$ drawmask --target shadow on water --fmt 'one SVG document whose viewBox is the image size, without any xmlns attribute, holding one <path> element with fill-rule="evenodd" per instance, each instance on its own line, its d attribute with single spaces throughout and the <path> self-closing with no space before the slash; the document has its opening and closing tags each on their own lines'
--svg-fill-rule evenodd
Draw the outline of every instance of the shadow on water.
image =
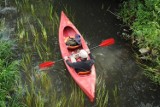
<svg viewBox="0 0 160 107">
<path fill-rule="evenodd" d="M 110 37 L 114 37 L 116 41 L 115 45 L 103 48 L 98 48 L 92 51 L 96 61 L 97 78 L 101 77 L 103 82 L 107 86 L 103 89 L 108 91 L 104 92 L 109 94 L 108 103 L 103 103 L 111 107 L 159 107 L 160 105 L 159 101 L 160 97 L 160 87 L 153 84 L 147 78 L 143 76 L 143 71 L 136 63 L 132 55 L 130 48 L 126 46 L 124 42 L 117 36 L 117 32 L 121 29 L 122 22 L 119 21 L 113 13 L 116 13 L 118 9 L 119 1 L 113 0 L 114 1 L 104 0 L 75 0 L 77 1 L 69 0 L 58 0 L 53 2 L 53 4 L 57 9 L 58 14 L 60 17 L 60 11 L 65 10 L 70 14 L 70 19 L 84 36 L 89 46 L 89 47 L 93 47 L 97 45 L 102 41 Z M 68 92 L 64 94 L 69 97 L 68 93 L 71 93 L 73 84 L 73 80 L 71 79 L 69 74 L 65 68 L 63 62 L 58 62 L 54 67 L 49 69 L 50 70 L 45 71 L 51 78 L 53 86 L 57 93 Z M 53 39 L 52 36 L 52 30 L 49 35 L 50 39 L 48 41 L 48 46 L 52 46 L 55 48 L 50 50 L 52 55 L 50 55 L 49 59 L 53 60 L 61 58 L 57 42 L 58 40 L 56 35 Z M 94 104 L 90 104 L 86 98 L 84 103 L 88 106 L 96 107 L 96 101 Z M 33 63 L 38 64 L 40 59 L 35 58 Z M 47 21 L 44 16 L 41 21 Z M 32 24 L 37 24 L 33 18 Z M 48 30 L 52 29 L 50 22 L 48 22 L 50 28 Z M 101 87 L 104 84 L 100 84 L 97 88 Z M 25 78 L 25 74 L 24 75 Z"/>
</svg>

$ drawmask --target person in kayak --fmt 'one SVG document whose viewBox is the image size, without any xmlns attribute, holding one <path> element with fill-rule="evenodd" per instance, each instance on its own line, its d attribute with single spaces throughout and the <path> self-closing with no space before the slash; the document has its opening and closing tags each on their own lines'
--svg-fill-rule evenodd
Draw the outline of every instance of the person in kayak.
<svg viewBox="0 0 160 107">
<path fill-rule="evenodd" d="M 95 62 L 93 57 L 89 50 L 85 50 L 83 49 L 79 51 L 78 54 L 74 54 L 70 56 L 71 62 L 69 61 L 67 56 L 65 57 L 64 58 L 64 59 L 69 66 L 73 68 L 74 68 L 77 73 L 80 72 L 85 72 L 90 71 L 91 68 L 94 63 Z M 78 57 L 82 60 L 77 62 L 76 59 Z M 90 59 L 87 59 L 89 55 Z"/>
<path fill-rule="evenodd" d="M 66 45 L 70 46 L 74 46 L 81 45 L 81 39 L 79 34 L 75 34 L 75 38 L 69 37 L 66 42 Z"/>
</svg>

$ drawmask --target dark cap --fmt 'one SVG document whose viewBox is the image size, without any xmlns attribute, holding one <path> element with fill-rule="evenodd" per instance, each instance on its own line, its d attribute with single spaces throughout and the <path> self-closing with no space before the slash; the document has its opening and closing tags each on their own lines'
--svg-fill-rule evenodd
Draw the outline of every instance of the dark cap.
<svg viewBox="0 0 160 107">
<path fill-rule="evenodd" d="M 79 34 L 76 34 L 75 36 L 75 40 L 80 46 L 81 44 L 81 39 Z"/>
</svg>

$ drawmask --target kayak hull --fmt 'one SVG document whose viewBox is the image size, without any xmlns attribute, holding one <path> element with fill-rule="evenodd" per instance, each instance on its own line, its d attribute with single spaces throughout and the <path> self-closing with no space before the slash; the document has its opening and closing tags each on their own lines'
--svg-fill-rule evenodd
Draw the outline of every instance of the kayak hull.
<svg viewBox="0 0 160 107">
<path fill-rule="evenodd" d="M 72 52 L 76 52 L 77 50 L 78 49 L 73 50 L 69 50 L 66 45 L 65 42 L 64 43 L 66 37 L 70 36 L 74 36 L 75 34 L 79 34 L 81 37 L 81 41 L 82 45 L 80 49 L 89 49 L 83 37 L 77 29 L 64 13 L 62 10 L 61 15 L 59 30 L 59 44 L 62 57 L 63 59 L 66 56 L 70 56 Z M 64 61 L 65 64 L 67 69 L 74 80 L 86 95 L 87 95 L 91 102 L 93 102 L 95 97 L 95 92 L 96 76 L 96 72 L 94 64 L 91 69 L 91 73 L 86 75 L 81 75 L 77 74 L 73 68 L 67 65 L 68 64 Z"/>
</svg>

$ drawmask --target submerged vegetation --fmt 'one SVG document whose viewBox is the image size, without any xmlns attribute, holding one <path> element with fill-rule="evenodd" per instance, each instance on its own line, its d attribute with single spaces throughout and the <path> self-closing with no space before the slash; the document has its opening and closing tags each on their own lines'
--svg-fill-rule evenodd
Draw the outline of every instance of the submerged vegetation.
<svg viewBox="0 0 160 107">
<path fill-rule="evenodd" d="M 69 74 L 65 69 L 63 63 L 60 63 L 49 69 L 41 71 L 36 66 L 45 61 L 59 59 L 60 55 L 58 43 L 58 38 L 59 16 L 55 6 L 53 0 L 45 0 L 47 1 L 39 0 L 38 1 L 32 0 L 14 0 L 13 4 L 17 7 L 18 15 L 16 23 L 16 43 L 18 44 L 18 48 L 19 57 L 20 61 L 15 61 L 13 52 L 11 49 L 14 42 L 3 40 L 0 41 L 0 102 L 0 106 L 5 107 L 7 106 L 12 107 L 83 107 L 87 106 L 106 107 L 112 105 L 115 107 L 119 107 L 121 103 L 121 97 L 119 97 L 120 93 L 118 86 L 116 86 L 110 89 L 106 86 L 106 80 L 103 79 L 103 73 L 98 75 L 97 79 L 96 88 L 96 97 L 94 103 L 89 103 L 88 99 L 82 91 L 75 83 Z M 144 55 L 137 55 L 139 58 L 144 56 L 146 61 L 146 59 L 151 61 L 150 66 L 145 66 L 146 70 L 146 75 L 150 77 L 156 82 L 160 83 L 159 74 L 160 63 L 159 58 L 159 25 L 159 9 L 158 0 L 154 0 L 155 5 L 152 5 L 151 0 L 143 2 L 131 0 L 128 2 L 124 2 L 124 6 L 120 14 L 121 17 L 123 17 L 125 23 L 127 23 L 131 28 L 132 32 L 132 42 L 135 41 L 140 50 L 142 48 L 149 49 L 149 52 Z M 68 7 L 63 7 L 65 12 L 71 19 L 74 23 L 74 16 L 71 11 Z M 5 29 L 3 26 L 0 26 L 0 32 Z M 5 25 L 4 21 L 1 21 L 1 25 Z M 149 15 L 150 20 L 147 20 Z M 60 68 L 56 68 L 57 65 Z M 0 38 L 2 38 L 1 34 Z"/>
<path fill-rule="evenodd" d="M 24 107 L 67 107 L 84 107 L 88 105 L 89 100 L 82 91 L 75 83 L 68 73 L 64 68 L 56 70 L 56 67 L 42 71 L 38 69 L 38 65 L 42 62 L 59 58 L 60 53 L 59 50 L 57 35 L 58 35 L 59 21 L 60 18 L 56 11 L 53 2 L 49 0 L 45 1 L 41 0 L 37 1 L 31 0 L 15 0 L 15 6 L 17 7 L 18 13 L 16 33 L 17 35 L 17 41 L 19 46 L 19 50 L 21 53 L 20 69 L 21 77 L 21 82 L 18 83 L 19 90 L 18 91 L 21 97 L 20 101 L 21 101 Z M 100 82 L 97 85 L 96 93 L 98 93 L 94 104 L 98 107 L 100 107 L 108 104 L 109 95 L 104 81 L 96 80 Z M 64 6 L 65 13 L 72 17 L 69 12 L 71 12 Z M 60 64 L 64 66 L 61 62 Z M 102 86 L 99 84 L 103 84 Z"/>
<path fill-rule="evenodd" d="M 160 17 L 160 1 L 158 0 L 142 0 L 144 1 L 138 0 L 131 0 L 123 2 L 119 16 L 122 17 L 123 21 L 124 22 L 129 26 L 131 31 L 132 31 L 130 39 L 132 43 L 133 46 L 137 48 L 138 46 L 139 53 L 136 55 L 139 63 L 145 70 L 145 75 L 147 76 L 156 83 L 160 84 Z"/>
</svg>

